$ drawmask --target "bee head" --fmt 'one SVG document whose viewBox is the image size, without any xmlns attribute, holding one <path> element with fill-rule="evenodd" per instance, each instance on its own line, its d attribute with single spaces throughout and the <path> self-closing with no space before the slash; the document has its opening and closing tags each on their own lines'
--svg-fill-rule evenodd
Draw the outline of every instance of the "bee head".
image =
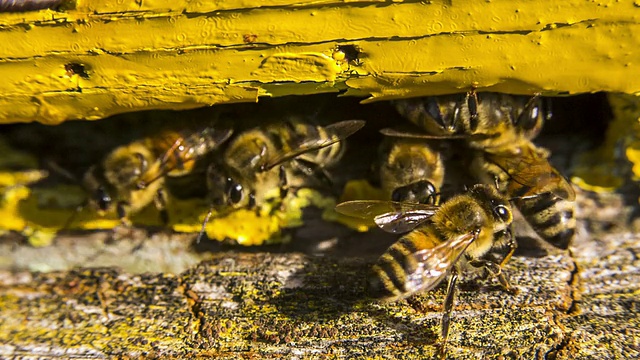
<svg viewBox="0 0 640 360">
<path fill-rule="evenodd" d="M 214 207 L 224 207 L 239 208 L 245 206 L 253 206 L 252 196 L 249 187 L 236 180 L 238 178 L 229 174 L 216 164 L 209 165 L 207 173 L 207 185 L 210 198 Z"/>
<path fill-rule="evenodd" d="M 93 166 L 90 167 L 84 175 L 83 180 L 83 186 L 88 194 L 90 204 L 91 203 L 99 210 L 104 212 L 108 211 L 112 204 L 111 188 L 106 181 L 104 177 L 104 170 L 99 166 Z"/>
<path fill-rule="evenodd" d="M 439 132 L 445 135 L 459 134 L 463 130 L 462 115 L 462 108 L 466 98 L 459 95 L 448 95 L 450 96 L 429 97 L 425 99 L 424 107 L 426 120 L 425 123 L 428 129 L 428 122 L 432 122 L 431 128 L 434 125 L 439 128 Z"/>
<path fill-rule="evenodd" d="M 141 144 L 133 143 L 132 144 L 118 148 L 109 154 L 103 162 L 104 174 L 106 180 L 115 187 L 120 188 L 136 187 L 142 177 L 148 169 L 151 162 L 154 157 L 149 150 Z"/>
<path fill-rule="evenodd" d="M 410 184 L 397 188 L 392 192 L 391 199 L 392 201 L 401 202 L 409 202 L 425 204 L 436 205 L 438 201 L 437 200 L 438 194 L 436 188 L 430 181 L 425 180 L 421 180 Z"/>
<path fill-rule="evenodd" d="M 514 126 L 523 130 L 527 133 L 529 138 L 535 137 L 541 130 L 543 126 L 546 117 L 551 114 L 550 110 L 544 108 L 542 99 L 537 95 L 525 101 L 527 102 L 521 107 L 519 107 L 515 110 L 520 110 L 520 114 L 512 114 L 512 122 Z"/>
<path fill-rule="evenodd" d="M 512 208 L 507 197 L 499 192 L 499 190 L 494 186 L 482 184 L 479 184 L 472 187 L 469 191 L 472 196 L 482 205 L 485 210 L 493 219 L 496 224 L 500 224 L 500 230 L 504 230 L 513 220 Z"/>
<path fill-rule="evenodd" d="M 94 201 L 95 201 L 97 205 L 99 210 L 103 211 L 107 211 L 111 205 L 112 203 L 112 199 L 110 195 L 109 195 L 103 186 L 99 186 L 96 190 L 94 194 Z"/>
</svg>

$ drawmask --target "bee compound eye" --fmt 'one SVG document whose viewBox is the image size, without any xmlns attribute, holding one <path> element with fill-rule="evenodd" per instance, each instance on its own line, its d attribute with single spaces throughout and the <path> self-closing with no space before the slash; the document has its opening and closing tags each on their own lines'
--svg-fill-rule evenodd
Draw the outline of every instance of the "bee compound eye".
<svg viewBox="0 0 640 360">
<path fill-rule="evenodd" d="M 502 220 L 506 222 L 509 222 L 511 218 L 511 211 L 506 206 L 502 205 L 497 205 L 494 209 L 495 214 Z"/>
<path fill-rule="evenodd" d="M 138 163 L 138 168 L 137 166 L 136 172 L 140 174 L 146 171 L 148 167 L 148 163 L 146 158 L 145 157 L 142 153 L 136 152 L 135 155 L 136 159 Z"/>
<path fill-rule="evenodd" d="M 111 203 L 111 198 L 108 194 L 103 187 L 99 187 L 96 191 L 95 196 L 96 196 L 98 208 L 103 211 L 107 210 Z"/>
<path fill-rule="evenodd" d="M 403 192 L 399 191 L 401 189 L 396 189 L 392 192 L 391 196 L 391 200 L 395 202 L 399 202 L 404 201 L 405 194 Z"/>
<path fill-rule="evenodd" d="M 427 182 L 426 186 L 426 190 L 427 194 L 432 195 L 436 193 L 437 191 L 435 187 L 431 182 Z"/>
<path fill-rule="evenodd" d="M 243 198 L 243 195 L 244 189 L 242 185 L 238 183 L 233 182 L 231 179 L 227 179 L 229 180 L 228 189 L 227 193 L 229 202 L 232 204 L 237 204 L 241 202 Z"/>
<path fill-rule="evenodd" d="M 537 106 L 533 106 L 529 114 L 529 118 L 532 120 L 534 120 L 538 118 L 539 114 L 539 107 Z"/>
</svg>

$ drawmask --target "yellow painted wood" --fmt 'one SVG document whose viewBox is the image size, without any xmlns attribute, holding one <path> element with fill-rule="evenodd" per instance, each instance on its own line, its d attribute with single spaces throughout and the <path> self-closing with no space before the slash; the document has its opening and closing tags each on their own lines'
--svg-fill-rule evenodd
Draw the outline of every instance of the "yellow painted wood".
<svg viewBox="0 0 640 360">
<path fill-rule="evenodd" d="M 0 118 L 0 122 L 37 121 L 53 124 L 69 119 L 98 119 L 117 113 L 146 109 L 183 109 L 222 103 L 256 101 L 261 96 L 277 96 L 347 90 L 345 94 L 368 97 L 367 101 L 464 91 L 474 84 L 481 90 L 526 94 L 536 93 L 557 94 L 605 91 L 633 94 L 640 92 L 640 18 L 640 4 L 637 0 L 609 1 L 570 0 L 465 2 L 438 0 L 428 2 L 344 1 L 132 1 L 121 0 L 79 1 L 67 3 L 62 9 L 0 14 Z M 360 51 L 359 61 L 344 61 L 335 53 L 337 45 L 355 45 Z"/>
</svg>

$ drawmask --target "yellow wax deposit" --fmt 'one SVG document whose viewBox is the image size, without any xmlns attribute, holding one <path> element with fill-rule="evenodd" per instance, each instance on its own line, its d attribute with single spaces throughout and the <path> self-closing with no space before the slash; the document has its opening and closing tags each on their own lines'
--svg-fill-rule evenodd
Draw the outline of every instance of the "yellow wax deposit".
<svg viewBox="0 0 640 360">
<path fill-rule="evenodd" d="M 381 189 L 371 186 L 369 182 L 365 180 L 352 180 L 347 182 L 338 203 L 346 201 L 357 200 L 386 200 L 384 193 Z M 329 209 L 323 213 L 323 219 L 330 221 L 335 221 L 343 224 L 357 231 L 362 232 L 368 231 L 370 227 L 374 227 L 376 223 L 362 219 L 343 215 L 338 213 L 333 209 Z"/>
</svg>

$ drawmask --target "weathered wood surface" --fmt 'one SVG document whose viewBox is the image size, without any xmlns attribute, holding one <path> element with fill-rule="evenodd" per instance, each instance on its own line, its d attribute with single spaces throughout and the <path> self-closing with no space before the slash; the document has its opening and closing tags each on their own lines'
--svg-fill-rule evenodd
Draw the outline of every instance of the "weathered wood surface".
<svg viewBox="0 0 640 360">
<path fill-rule="evenodd" d="M 370 235 L 350 235 L 339 229 L 326 241 L 306 242 L 304 231 L 297 234 L 298 241 L 288 246 L 247 251 L 229 250 L 208 244 L 193 251 L 191 237 L 157 234 L 140 243 L 138 238 L 105 243 L 100 236 L 61 239 L 53 248 L 31 249 L 4 239 L 1 250 L 14 261 L 5 260 L 0 278 L 0 356 L 61 357 L 66 358 L 151 357 L 291 358 L 346 357 L 424 358 L 433 355 L 444 292 L 443 288 L 394 304 L 372 304 L 365 296 L 364 280 L 370 264 L 389 242 L 388 238 L 369 242 Z M 454 312 L 449 356 L 458 359 L 491 358 L 520 358 L 591 359 L 636 358 L 640 355 L 639 340 L 640 237 L 622 223 L 620 211 L 604 211 L 603 203 L 583 199 L 581 203 L 581 233 L 570 253 L 544 249 L 525 238 L 520 238 L 520 250 L 505 269 L 520 291 L 515 297 L 503 293 L 495 283 L 464 282 Z M 170 269 L 178 274 L 150 272 L 139 274 L 110 267 L 86 268 L 91 265 L 102 266 L 119 263 L 134 271 Z M 7 271 L 27 268 L 62 269 L 70 264 L 83 267 L 49 272 Z M 137 259 L 143 266 L 132 263 Z"/>
</svg>

